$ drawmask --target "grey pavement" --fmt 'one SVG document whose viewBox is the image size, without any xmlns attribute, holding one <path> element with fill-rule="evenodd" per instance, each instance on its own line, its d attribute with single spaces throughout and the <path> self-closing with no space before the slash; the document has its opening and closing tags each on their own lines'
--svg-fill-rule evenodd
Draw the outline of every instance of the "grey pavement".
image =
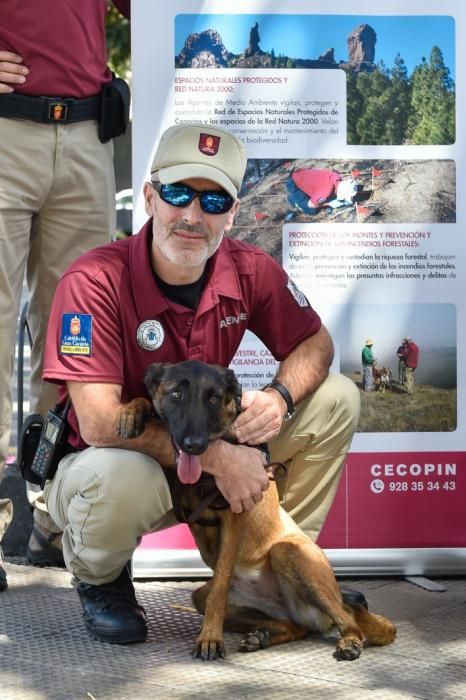
<svg viewBox="0 0 466 700">
<path fill-rule="evenodd" d="M 389 616 L 398 626 L 397 640 L 391 645 L 381 648 L 367 648 L 356 662 L 338 662 L 333 657 L 336 635 L 312 636 L 304 640 L 248 654 L 237 652 L 240 635 L 226 634 L 227 658 L 221 661 L 192 660 L 190 652 L 201 622 L 200 616 L 191 610 L 190 592 L 200 582 L 182 581 L 135 581 L 139 602 L 146 608 L 149 622 L 149 637 L 146 643 L 122 647 L 99 643 L 88 636 L 82 623 L 80 604 L 67 572 L 57 569 L 39 569 L 25 565 L 17 558 L 6 563 L 10 587 L 0 595 L 0 700 L 152 700 L 165 697 L 173 700 L 263 698 L 302 698 L 356 700 L 410 698 L 445 700 L 466 698 L 466 592 L 464 578 L 452 578 L 441 581 L 448 587 L 445 592 L 429 592 L 400 578 L 350 580 L 350 584 L 366 594 L 371 609 Z"/>
</svg>

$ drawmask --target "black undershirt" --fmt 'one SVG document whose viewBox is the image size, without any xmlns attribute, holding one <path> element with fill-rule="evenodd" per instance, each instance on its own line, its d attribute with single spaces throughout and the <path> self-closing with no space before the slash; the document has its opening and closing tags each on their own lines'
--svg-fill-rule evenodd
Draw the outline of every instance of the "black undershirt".
<svg viewBox="0 0 466 700">
<path fill-rule="evenodd" d="M 183 285 L 175 285 L 169 284 L 164 281 L 153 271 L 154 277 L 160 290 L 169 301 L 179 304 L 193 310 L 197 308 L 201 294 L 207 280 L 209 266 L 208 262 L 200 278 L 195 282 Z"/>
</svg>

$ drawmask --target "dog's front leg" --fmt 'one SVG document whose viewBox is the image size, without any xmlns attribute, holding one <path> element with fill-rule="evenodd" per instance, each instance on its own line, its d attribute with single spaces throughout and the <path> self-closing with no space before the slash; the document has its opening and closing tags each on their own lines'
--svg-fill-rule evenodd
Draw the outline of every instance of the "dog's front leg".
<svg viewBox="0 0 466 700">
<path fill-rule="evenodd" d="M 225 657 L 225 649 L 223 639 L 223 627 L 227 609 L 229 588 L 239 547 L 240 539 L 242 514 L 236 514 L 228 510 L 222 512 L 221 523 L 220 542 L 214 572 L 206 602 L 205 615 L 201 631 L 196 641 L 192 656 L 204 660 L 211 660 Z"/>
</svg>

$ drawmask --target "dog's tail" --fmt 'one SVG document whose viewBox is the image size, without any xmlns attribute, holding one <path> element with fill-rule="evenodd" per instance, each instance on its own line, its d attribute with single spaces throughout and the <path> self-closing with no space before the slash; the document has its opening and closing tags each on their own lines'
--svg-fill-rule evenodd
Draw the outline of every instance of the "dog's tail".
<svg viewBox="0 0 466 700">
<path fill-rule="evenodd" d="M 368 644 L 378 646 L 382 646 L 387 645 L 393 642 L 396 636 L 396 628 L 394 624 L 386 618 L 381 615 L 369 612 L 366 608 L 360 605 L 351 606 L 351 611 L 357 624 L 360 628 Z"/>
</svg>

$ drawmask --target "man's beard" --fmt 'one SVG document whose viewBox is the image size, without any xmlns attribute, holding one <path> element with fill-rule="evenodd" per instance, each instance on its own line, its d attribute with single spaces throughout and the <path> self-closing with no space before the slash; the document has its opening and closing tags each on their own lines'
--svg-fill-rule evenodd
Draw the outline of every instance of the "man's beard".
<svg viewBox="0 0 466 700">
<path fill-rule="evenodd" d="M 213 255 L 220 245 L 223 238 L 223 232 L 220 232 L 217 238 L 211 236 L 200 226 L 193 226 L 185 224 L 172 224 L 164 228 L 162 234 L 156 233 L 155 238 L 155 242 L 164 256 L 172 263 L 185 267 L 197 267 L 205 262 Z M 180 229 L 193 233 L 201 234 L 203 237 L 201 247 L 198 240 L 196 243 L 196 248 L 189 249 L 189 243 L 183 248 L 183 241 L 177 237 L 175 231 Z"/>
</svg>

